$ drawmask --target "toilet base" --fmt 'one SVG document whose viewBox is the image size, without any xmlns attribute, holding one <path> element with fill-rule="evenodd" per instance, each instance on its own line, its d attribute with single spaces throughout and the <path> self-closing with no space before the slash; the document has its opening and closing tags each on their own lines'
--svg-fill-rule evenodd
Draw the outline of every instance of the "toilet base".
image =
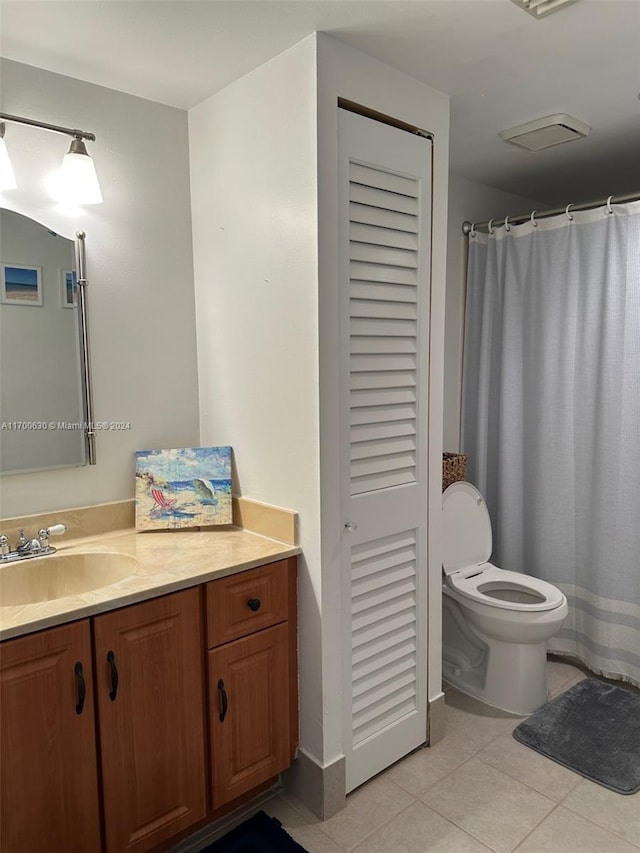
<svg viewBox="0 0 640 853">
<path fill-rule="evenodd" d="M 446 647 L 444 651 L 443 678 L 462 692 L 501 710 L 521 716 L 529 714 L 548 702 L 546 678 L 546 642 L 530 644 L 506 643 L 492 638 L 488 643 L 488 652 L 480 667 L 470 666 L 466 668 L 448 663 Z"/>
</svg>

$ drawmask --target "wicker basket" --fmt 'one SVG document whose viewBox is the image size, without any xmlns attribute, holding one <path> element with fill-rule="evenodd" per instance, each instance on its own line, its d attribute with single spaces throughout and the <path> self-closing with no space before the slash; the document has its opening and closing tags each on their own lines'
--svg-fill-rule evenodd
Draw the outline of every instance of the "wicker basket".
<svg viewBox="0 0 640 853">
<path fill-rule="evenodd" d="M 443 457 L 442 492 L 444 492 L 448 486 L 457 481 L 464 481 L 466 474 L 466 466 L 468 457 L 463 454 L 444 452 Z"/>
</svg>

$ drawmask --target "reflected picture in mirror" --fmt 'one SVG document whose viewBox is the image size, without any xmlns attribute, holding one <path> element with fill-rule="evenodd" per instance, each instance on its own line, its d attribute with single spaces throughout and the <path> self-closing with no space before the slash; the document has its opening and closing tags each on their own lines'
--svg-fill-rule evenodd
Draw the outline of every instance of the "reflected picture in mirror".
<svg viewBox="0 0 640 853">
<path fill-rule="evenodd" d="M 74 240 L 60 235 L 45 226 L 14 211 L 0 208 L 0 259 L 2 273 L 0 307 L 0 473 L 5 474 L 86 465 L 85 405 L 83 387 L 83 369 L 76 276 L 76 250 Z"/>
<path fill-rule="evenodd" d="M 77 286 L 77 276 L 75 270 L 62 270 L 61 281 L 61 287 L 62 307 L 67 308 L 71 308 L 76 307 L 78 303 Z"/>
<path fill-rule="evenodd" d="M 39 306 L 43 304 L 42 295 L 42 275 L 40 267 L 8 264 L 2 263 L 2 279 L 1 302 L 8 304 Z"/>
</svg>

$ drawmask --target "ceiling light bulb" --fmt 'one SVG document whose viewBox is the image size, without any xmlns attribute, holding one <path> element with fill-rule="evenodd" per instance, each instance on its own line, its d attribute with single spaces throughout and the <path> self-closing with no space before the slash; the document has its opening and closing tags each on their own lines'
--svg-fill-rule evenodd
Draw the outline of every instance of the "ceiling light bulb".
<svg viewBox="0 0 640 853">
<path fill-rule="evenodd" d="M 83 139 L 73 138 L 69 151 L 64 157 L 60 175 L 60 192 L 63 197 L 62 201 L 78 205 L 102 203 L 103 200 L 94 164 L 92 159 L 87 152 Z"/>
<path fill-rule="evenodd" d="M 15 175 L 4 139 L 4 133 L 5 127 L 4 123 L 0 123 L 0 190 L 16 189 L 17 185 Z"/>
</svg>

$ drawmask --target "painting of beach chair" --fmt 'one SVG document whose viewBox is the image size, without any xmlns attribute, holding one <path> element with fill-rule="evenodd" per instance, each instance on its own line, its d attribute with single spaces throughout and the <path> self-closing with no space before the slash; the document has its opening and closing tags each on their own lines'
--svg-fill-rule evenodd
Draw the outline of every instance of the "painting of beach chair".
<svg viewBox="0 0 640 853">
<path fill-rule="evenodd" d="M 215 447 L 136 451 L 136 529 L 140 531 L 159 529 L 191 528 L 232 523 L 231 464 L 232 447 Z"/>
<path fill-rule="evenodd" d="M 156 503 L 160 508 L 165 509 L 169 509 L 176 503 L 176 499 L 167 499 L 163 494 L 161 490 L 157 489 L 152 489 L 151 492 L 154 499 Z"/>
</svg>

